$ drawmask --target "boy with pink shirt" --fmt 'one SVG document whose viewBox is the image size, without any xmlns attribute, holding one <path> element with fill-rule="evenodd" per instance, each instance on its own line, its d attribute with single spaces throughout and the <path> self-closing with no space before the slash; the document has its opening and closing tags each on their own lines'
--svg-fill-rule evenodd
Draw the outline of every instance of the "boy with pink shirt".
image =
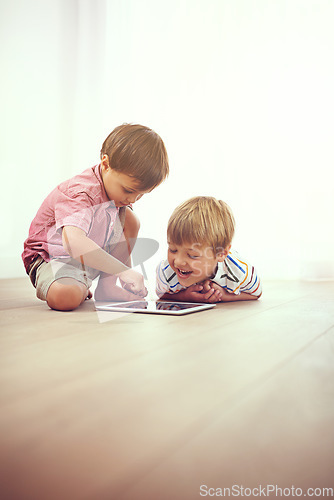
<svg viewBox="0 0 334 500">
<path fill-rule="evenodd" d="M 49 194 L 42 204 L 31 224 L 28 237 L 25 242 L 22 257 L 27 273 L 36 289 L 37 297 L 47 301 L 50 308 L 60 310 L 71 310 L 77 307 L 87 298 L 91 297 L 89 290 L 93 280 L 99 275 L 99 281 L 95 293 L 96 300 L 132 300 L 146 295 L 143 276 L 130 268 L 130 254 L 139 230 L 139 221 L 130 207 L 145 194 L 155 188 L 167 177 L 169 170 L 167 153 L 162 138 L 152 130 L 141 125 L 125 124 L 115 128 L 103 143 L 101 151 L 101 163 L 62 183 Z M 122 287 L 115 285 L 118 276 Z"/>
</svg>

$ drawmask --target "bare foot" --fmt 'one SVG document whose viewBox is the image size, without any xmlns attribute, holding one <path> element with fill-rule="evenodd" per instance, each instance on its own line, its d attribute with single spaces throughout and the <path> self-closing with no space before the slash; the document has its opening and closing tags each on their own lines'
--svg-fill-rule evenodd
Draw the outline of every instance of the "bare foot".
<svg viewBox="0 0 334 500">
<path fill-rule="evenodd" d="M 141 297 L 125 289 L 114 284 L 107 286 L 109 287 L 103 286 L 99 286 L 100 282 L 95 291 L 94 296 L 95 301 L 128 301 L 141 300 Z"/>
</svg>

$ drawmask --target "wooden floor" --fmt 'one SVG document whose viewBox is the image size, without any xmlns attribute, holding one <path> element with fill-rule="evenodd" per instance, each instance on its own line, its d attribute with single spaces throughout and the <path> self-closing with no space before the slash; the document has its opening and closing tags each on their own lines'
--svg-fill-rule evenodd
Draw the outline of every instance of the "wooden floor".
<svg viewBox="0 0 334 500">
<path fill-rule="evenodd" d="M 79 310 L 66 313 L 52 311 L 36 298 L 28 279 L 0 281 L 1 326 L 0 347 L 1 356 L 0 471 L 0 500 L 190 500 L 221 493 L 225 487 L 240 493 L 243 486 L 246 496 L 256 498 L 256 487 L 301 488 L 304 494 L 310 488 L 334 488 L 334 282 L 265 282 L 263 297 L 257 302 L 221 304 L 214 309 L 181 317 L 108 313 L 109 317 L 98 317 L 92 301 L 86 301 Z"/>
</svg>

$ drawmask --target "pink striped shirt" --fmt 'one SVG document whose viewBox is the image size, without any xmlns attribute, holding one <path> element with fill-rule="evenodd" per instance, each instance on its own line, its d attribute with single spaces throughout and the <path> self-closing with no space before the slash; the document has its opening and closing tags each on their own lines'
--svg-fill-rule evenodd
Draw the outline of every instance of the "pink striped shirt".
<svg viewBox="0 0 334 500">
<path fill-rule="evenodd" d="M 69 257 L 62 244 L 62 228 L 69 225 L 77 227 L 83 230 L 85 234 L 102 248 L 105 248 L 107 243 L 111 236 L 118 211 L 113 202 L 109 200 L 104 188 L 99 164 L 61 183 L 46 197 L 31 224 L 28 237 L 25 241 L 22 257 L 27 273 L 31 263 L 40 255 L 46 262 L 53 258 L 64 258 Z"/>
</svg>

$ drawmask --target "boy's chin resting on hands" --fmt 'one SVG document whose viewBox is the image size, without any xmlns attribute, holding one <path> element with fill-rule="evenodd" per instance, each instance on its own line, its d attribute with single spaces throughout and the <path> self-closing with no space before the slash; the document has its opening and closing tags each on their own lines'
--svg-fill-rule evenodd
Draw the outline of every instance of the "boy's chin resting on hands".
<svg viewBox="0 0 334 500">
<path fill-rule="evenodd" d="M 207 279 L 206 281 L 192 285 L 188 288 L 183 291 L 179 292 L 180 293 L 185 292 L 186 296 L 189 296 L 189 301 L 193 302 L 197 302 L 214 303 L 221 302 L 225 293 L 227 293 L 224 289 L 215 283 Z"/>
<path fill-rule="evenodd" d="M 226 292 L 218 285 L 208 280 L 204 282 L 191 285 L 187 288 L 176 293 L 165 293 L 160 299 L 184 302 L 209 303 L 214 303 L 221 302 L 223 296 Z"/>
</svg>

